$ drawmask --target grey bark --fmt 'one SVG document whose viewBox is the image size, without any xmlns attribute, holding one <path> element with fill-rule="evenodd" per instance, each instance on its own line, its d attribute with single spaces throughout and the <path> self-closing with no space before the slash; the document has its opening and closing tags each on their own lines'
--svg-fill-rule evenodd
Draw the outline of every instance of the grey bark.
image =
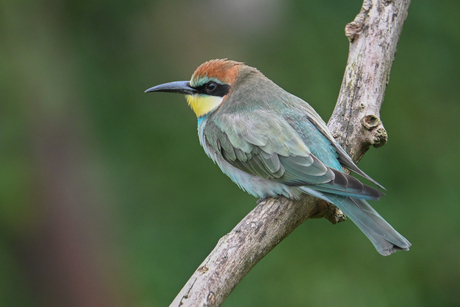
<svg viewBox="0 0 460 307">
<path fill-rule="evenodd" d="M 387 134 L 380 119 L 380 110 L 402 27 L 407 15 L 410 0 L 365 0 L 360 12 L 353 21 L 346 25 L 345 33 L 350 42 L 349 55 L 341 89 L 336 106 L 328 124 L 329 129 L 337 140 L 357 163 L 370 146 L 379 147 L 387 142 Z M 334 206 L 311 196 L 306 196 L 297 202 L 283 197 L 260 199 L 258 204 L 232 231 L 220 239 L 217 245 L 194 273 L 173 301 L 170 306 L 220 306 L 235 287 L 256 263 L 261 259 L 297 227 L 309 218 L 325 217 L 334 224 L 345 219 L 343 213 Z"/>
</svg>

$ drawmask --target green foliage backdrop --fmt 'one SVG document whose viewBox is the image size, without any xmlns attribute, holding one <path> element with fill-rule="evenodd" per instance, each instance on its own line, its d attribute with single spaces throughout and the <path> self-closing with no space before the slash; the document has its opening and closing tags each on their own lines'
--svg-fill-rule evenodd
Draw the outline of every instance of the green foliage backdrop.
<svg viewBox="0 0 460 307">
<path fill-rule="evenodd" d="M 199 0 L 124 1 L 0 0 L 0 306 L 167 306 L 218 240 L 255 206 L 256 199 L 239 190 L 201 151 L 196 133 L 196 119 L 180 95 L 142 93 L 148 87 L 164 82 L 188 79 L 196 66 L 212 58 L 230 58 L 254 66 L 287 90 L 309 101 L 327 121 L 334 107 L 349 50 L 343 27 L 360 11 L 361 1 L 333 1 L 269 0 L 233 1 Z M 460 29 L 458 21 L 459 0 L 419 0 L 412 3 L 399 45 L 381 115 L 390 138 L 387 145 L 377 150 L 371 149 L 359 166 L 387 188 L 387 196 L 372 205 L 414 244 L 412 250 L 382 258 L 351 221 L 334 226 L 323 220 L 307 221 L 254 268 L 227 300 L 224 306 L 459 306 L 460 264 L 460 207 L 458 203 L 460 92 Z"/>
</svg>

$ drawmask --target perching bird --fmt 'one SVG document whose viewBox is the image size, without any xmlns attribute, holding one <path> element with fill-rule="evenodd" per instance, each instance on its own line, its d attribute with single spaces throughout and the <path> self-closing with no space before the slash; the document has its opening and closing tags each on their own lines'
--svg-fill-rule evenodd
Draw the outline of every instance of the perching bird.
<svg viewBox="0 0 460 307">
<path fill-rule="evenodd" d="M 372 242 L 379 253 L 383 255 L 389 255 L 398 250 L 409 250 L 411 243 L 401 235 L 374 210 L 366 201 L 380 198 L 383 193 L 362 183 L 353 177 L 343 172 L 342 166 L 362 176 L 382 188 L 383 187 L 359 169 L 349 156 L 335 140 L 322 119 L 308 103 L 284 90 L 266 77 L 259 71 L 242 63 L 228 60 L 211 60 L 199 66 L 193 74 L 190 81 L 171 82 L 149 88 L 146 92 L 169 92 L 185 94 L 188 103 L 197 116 L 199 140 L 206 153 L 240 188 L 257 197 L 263 198 L 281 195 L 293 199 L 298 199 L 304 193 L 312 195 L 334 204 L 352 220 Z"/>
</svg>

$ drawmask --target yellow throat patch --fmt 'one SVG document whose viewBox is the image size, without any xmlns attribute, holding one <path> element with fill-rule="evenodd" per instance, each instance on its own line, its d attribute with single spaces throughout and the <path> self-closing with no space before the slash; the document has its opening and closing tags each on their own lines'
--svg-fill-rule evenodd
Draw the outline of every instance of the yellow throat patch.
<svg viewBox="0 0 460 307">
<path fill-rule="evenodd" d="M 223 100 L 223 97 L 212 96 L 202 95 L 194 94 L 196 95 L 186 95 L 186 98 L 189 105 L 192 109 L 198 118 L 199 117 L 200 117 L 212 111 L 213 111 L 219 107 Z"/>
</svg>

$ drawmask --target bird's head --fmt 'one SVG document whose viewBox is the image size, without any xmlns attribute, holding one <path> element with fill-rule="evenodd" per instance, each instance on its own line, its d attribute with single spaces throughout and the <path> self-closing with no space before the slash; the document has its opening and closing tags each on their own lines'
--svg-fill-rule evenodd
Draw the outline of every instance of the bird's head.
<svg viewBox="0 0 460 307">
<path fill-rule="evenodd" d="M 188 103 L 198 118 L 206 115 L 216 110 L 225 101 L 236 82 L 240 67 L 244 66 L 242 63 L 228 60 L 211 60 L 200 65 L 193 74 L 190 81 L 180 81 L 167 83 L 155 86 L 146 90 L 145 92 L 168 92 L 185 94 Z"/>
</svg>

